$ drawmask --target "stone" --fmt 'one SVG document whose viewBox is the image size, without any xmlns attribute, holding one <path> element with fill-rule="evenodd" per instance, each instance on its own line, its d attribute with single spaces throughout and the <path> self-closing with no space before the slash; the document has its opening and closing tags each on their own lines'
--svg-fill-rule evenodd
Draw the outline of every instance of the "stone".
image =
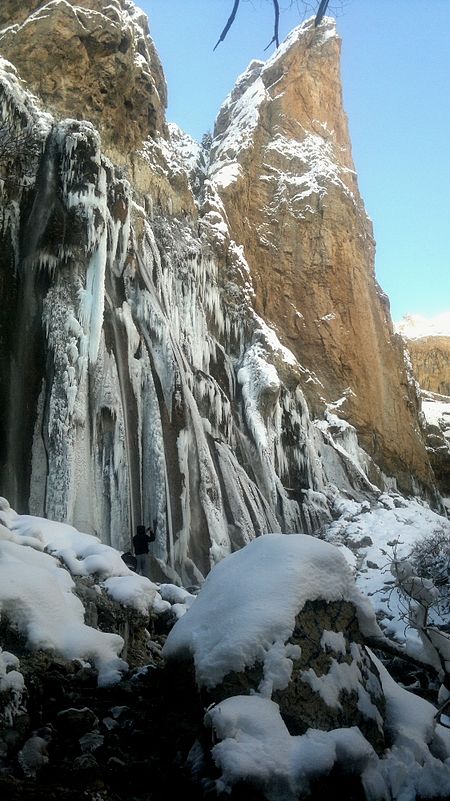
<svg viewBox="0 0 450 801">
<path fill-rule="evenodd" d="M 79 742 L 82 753 L 92 753 L 102 746 L 104 742 L 104 736 L 95 731 L 85 733 L 79 740 Z"/>
<path fill-rule="evenodd" d="M 85 784 L 92 786 L 101 787 L 103 784 L 100 767 L 95 757 L 91 754 L 83 754 L 83 755 L 76 757 L 73 761 L 72 771 L 74 779 L 79 786 L 84 786 Z"/>
<path fill-rule="evenodd" d="M 18 755 L 18 762 L 25 776 L 29 778 L 35 778 L 39 772 L 49 761 L 47 749 L 48 743 L 48 738 L 41 737 L 34 733 L 24 744 Z"/>
<path fill-rule="evenodd" d="M 59 3 L 31 0 L 20 4 L 8 1 L 1 6 L 0 27 L 0 53 L 17 67 L 22 77 L 51 110 L 60 115 L 70 114 L 74 119 L 87 119 L 95 123 L 102 135 L 105 148 L 120 161 L 122 152 L 140 147 L 145 139 L 165 130 L 166 87 L 159 58 L 149 37 L 146 16 L 122 0 L 114 0 L 108 4 L 98 0 L 73 0 Z"/>
<path fill-rule="evenodd" d="M 99 722 L 97 717 L 94 712 L 87 707 L 81 708 L 70 708 L 62 710 L 57 714 L 56 721 L 56 725 L 61 736 L 72 737 L 77 735 L 80 736 L 88 732 L 97 727 Z"/>
<path fill-rule="evenodd" d="M 346 545 L 353 550 L 357 550 L 361 548 L 365 548 L 369 547 L 374 544 L 372 539 L 369 535 L 365 535 L 359 538 L 354 537 L 346 539 Z"/>
<path fill-rule="evenodd" d="M 339 72 L 340 43 L 330 19 L 315 30 L 313 24 L 304 27 L 266 64 L 253 62 L 222 107 L 215 126 L 210 169 L 235 241 L 243 246 L 255 292 L 255 309 L 321 384 L 310 380 L 302 387 L 314 412 L 320 414 L 324 399 L 329 403 L 347 397 L 337 413 L 356 427 L 361 444 L 385 474 L 395 476 L 402 491 L 413 492 L 412 473 L 425 488 L 432 489 L 433 475 L 417 423 L 418 401 L 405 369 L 402 341 L 394 333 L 387 298 L 376 282 L 374 271 L 375 246 L 372 228 L 358 190 L 342 96 Z M 243 134 L 241 100 L 247 91 L 248 103 L 257 105 L 255 126 Z M 234 177 L 221 179 L 222 168 Z"/>
<path fill-rule="evenodd" d="M 408 351 L 410 356 L 414 374 L 418 381 L 421 388 L 445 396 L 450 396 L 450 337 L 442 336 L 425 336 L 415 339 L 405 338 Z"/>
<path fill-rule="evenodd" d="M 118 722 L 111 717 L 108 716 L 102 719 L 102 723 L 105 728 L 107 731 L 111 731 L 117 728 L 118 728 Z"/>
<path fill-rule="evenodd" d="M 318 600 L 307 602 L 296 618 L 295 630 L 288 642 L 301 648 L 300 658 L 293 660 L 293 672 L 287 688 L 273 692 L 272 699 L 279 705 L 281 715 L 291 735 L 302 735 L 310 728 L 328 731 L 336 728 L 357 726 L 379 754 L 385 749 L 384 718 L 385 702 L 377 669 L 371 660 L 364 646 L 358 624 L 356 610 L 352 603 L 346 601 L 328 602 Z M 263 675 L 261 665 L 257 664 L 241 673 L 229 673 L 220 685 L 203 694 L 205 707 L 208 700 L 217 703 L 227 697 L 252 693 L 257 690 Z"/>
</svg>

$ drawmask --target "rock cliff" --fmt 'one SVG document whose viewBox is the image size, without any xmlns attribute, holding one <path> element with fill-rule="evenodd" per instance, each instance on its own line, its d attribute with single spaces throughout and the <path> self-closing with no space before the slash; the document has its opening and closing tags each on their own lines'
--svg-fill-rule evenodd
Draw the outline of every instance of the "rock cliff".
<svg viewBox="0 0 450 801">
<path fill-rule="evenodd" d="M 130 149 L 137 149 L 147 137 L 163 130 L 165 125 L 166 85 L 158 55 L 148 34 L 147 18 L 132 2 L 115 0 L 109 3 L 98 0 L 78 0 L 74 2 L 46 2 L 34 0 L 19 3 L 6 1 L 0 11 L 0 53 L 13 62 L 32 91 L 37 93 L 49 109 L 58 115 L 91 120 L 100 131 L 104 148 L 121 161 Z"/>
<path fill-rule="evenodd" d="M 421 387 L 426 390 L 443 395 L 450 396 L 450 336 L 428 336 L 415 339 L 407 339 L 407 347 L 410 355 L 414 373 Z"/>
<path fill-rule="evenodd" d="M 215 562 L 265 531 L 315 531 L 330 515 L 338 492 L 362 499 L 393 485 L 435 498 L 434 480 L 418 423 L 418 398 L 405 370 L 401 340 L 393 335 L 387 304 L 373 277 L 371 230 L 357 190 L 339 84 L 338 41 L 329 19 L 315 32 L 309 23 L 296 30 L 266 65 L 255 61 L 241 78 L 219 114 L 210 154 L 164 120 L 165 83 L 143 16 L 129 0 L 104 4 L 99 0 L 3 3 L 0 18 L 0 53 L 14 63 L 0 61 L 0 91 L 3 144 L 0 161 L 1 395 L 1 490 L 18 510 L 65 520 L 119 548 L 128 549 L 131 531 L 142 521 L 158 523 L 151 575 L 197 584 Z"/>
<path fill-rule="evenodd" d="M 396 326 L 399 333 L 403 336 L 411 362 L 411 368 L 420 388 L 421 403 L 427 448 L 440 491 L 445 498 L 450 498 L 450 314 L 444 313 L 428 320 L 416 315 L 406 315 Z"/>
<path fill-rule="evenodd" d="M 402 356 L 402 346 L 393 334 L 388 301 L 374 278 L 374 245 L 372 229 L 359 194 L 342 99 L 339 68 L 340 43 L 332 20 L 327 20 L 316 30 L 312 23 L 294 31 L 266 65 L 255 61 L 240 79 L 218 115 L 213 143 L 211 172 L 235 238 L 243 244 L 255 288 L 255 309 L 275 328 L 282 341 L 293 351 L 302 365 L 316 374 L 317 382 L 309 382 L 306 392 L 314 410 L 321 409 L 321 402 L 340 402 L 339 414 L 356 426 L 362 445 L 386 474 L 395 475 L 404 489 L 411 490 L 411 473 L 426 484 L 430 481 L 430 472 L 417 424 L 417 397 L 408 382 Z"/>
</svg>

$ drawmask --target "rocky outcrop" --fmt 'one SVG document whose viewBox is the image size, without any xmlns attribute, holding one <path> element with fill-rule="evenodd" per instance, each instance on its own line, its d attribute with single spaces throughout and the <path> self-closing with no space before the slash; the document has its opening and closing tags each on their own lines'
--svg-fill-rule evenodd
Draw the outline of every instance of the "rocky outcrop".
<svg viewBox="0 0 450 801">
<path fill-rule="evenodd" d="M 301 735 L 311 728 L 326 731 L 356 725 L 377 751 L 381 753 L 385 747 L 384 730 L 384 700 L 377 670 L 368 656 L 358 624 L 356 609 L 351 603 L 345 601 L 329 603 L 317 600 L 306 603 L 302 611 L 297 615 L 294 630 L 287 644 L 298 648 L 300 656 L 295 660 L 291 678 L 286 688 L 273 693 L 273 699 L 279 706 L 281 715 L 291 735 Z M 263 678 L 263 665 L 257 663 L 242 673 L 229 673 L 219 685 L 208 691 L 202 691 L 206 707 L 212 702 L 216 704 L 229 697 L 256 693 Z"/>
<path fill-rule="evenodd" d="M 427 447 L 440 492 L 448 509 L 450 509 L 450 395 L 441 395 L 421 389 L 423 421 Z"/>
<path fill-rule="evenodd" d="M 146 16 L 127 0 L 112 0 L 111 4 L 96 0 L 78 0 L 59 2 L 29 0 L 23 3 L 3 2 L 0 15 L 0 53 L 13 62 L 32 91 L 40 97 L 47 108 L 59 115 L 93 122 L 100 131 L 105 149 L 119 162 L 124 160 L 128 151 L 141 147 L 143 140 L 165 130 L 166 85 L 158 55 L 149 36 Z"/>
<path fill-rule="evenodd" d="M 74 523 L 80 530 L 99 534 L 104 542 L 128 550 L 130 534 L 141 520 L 158 522 L 152 576 L 197 584 L 216 561 L 266 531 L 313 531 L 330 515 L 326 494 L 329 483 L 356 494 L 376 491 L 368 476 L 374 465 L 358 446 L 354 429 L 315 424 L 311 418 L 301 387 L 308 375 L 252 308 L 252 289 L 245 260 L 212 202 L 199 227 L 179 198 L 188 197 L 190 176 L 168 140 L 147 141 L 140 158 L 148 171 L 136 190 L 102 152 L 99 134 L 89 122 L 54 120 L 23 89 L 12 67 L 2 64 L 2 84 L 6 127 L 13 137 L 22 136 L 23 149 L 13 148 L 3 166 L 0 270 L 4 286 L 0 325 L 2 336 L 2 397 L 4 434 L 1 473 L 2 491 L 20 510 Z"/>
<path fill-rule="evenodd" d="M 401 343 L 393 336 L 388 300 L 374 280 L 374 245 L 372 229 L 358 191 L 342 97 L 339 73 L 339 42 L 331 19 L 316 29 L 311 21 L 293 33 L 267 63 L 253 62 L 226 101 L 217 118 L 211 155 L 210 177 L 220 195 L 233 236 L 244 248 L 254 286 L 256 311 L 277 330 L 279 337 L 295 354 L 302 365 L 315 373 L 318 382 L 310 381 L 304 391 L 317 413 L 324 402 L 341 401 L 338 414 L 355 425 L 362 444 L 385 473 L 395 475 L 401 488 L 411 491 L 411 474 L 430 487 L 432 475 L 417 423 L 418 404 L 404 368 Z"/>
<path fill-rule="evenodd" d="M 406 340 L 408 351 L 410 355 L 414 373 L 422 389 L 445 396 L 450 396 L 450 336 L 426 336 L 418 338 Z"/>
<path fill-rule="evenodd" d="M 407 351 L 407 362 L 410 368 L 412 380 L 418 383 L 426 445 L 439 489 L 447 506 L 450 493 L 450 313 L 442 313 L 428 319 L 418 315 L 407 315 L 396 325 L 396 329 L 403 338 Z"/>
</svg>

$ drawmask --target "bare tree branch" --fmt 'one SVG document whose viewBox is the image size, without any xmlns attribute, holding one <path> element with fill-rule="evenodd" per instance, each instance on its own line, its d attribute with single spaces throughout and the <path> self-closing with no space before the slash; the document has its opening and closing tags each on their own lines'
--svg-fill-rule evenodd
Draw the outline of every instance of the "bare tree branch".
<svg viewBox="0 0 450 801">
<path fill-rule="evenodd" d="M 374 650 L 378 650 L 389 655 L 403 660 L 413 666 L 422 670 L 427 671 L 434 676 L 437 675 L 437 670 L 431 665 L 426 662 L 414 657 L 410 655 L 398 644 L 384 636 L 379 637 L 375 636 L 364 636 L 363 641 L 366 646 Z"/>
<path fill-rule="evenodd" d="M 274 12 L 274 34 L 271 40 L 265 49 L 266 51 L 274 42 L 277 49 L 279 45 L 279 19 L 280 13 L 279 4 L 278 0 L 273 0 Z"/>
<path fill-rule="evenodd" d="M 235 19 L 236 15 L 240 2 L 240 0 L 235 0 L 234 5 L 232 11 L 224 28 L 216 44 L 213 49 L 214 52 L 217 47 L 226 37 Z"/>
<path fill-rule="evenodd" d="M 279 32 L 280 10 L 279 0 L 272 0 L 274 15 L 274 20 L 273 37 L 265 49 L 266 51 L 273 43 L 278 49 L 279 45 Z M 219 38 L 213 49 L 214 52 L 219 44 L 224 41 L 229 31 L 235 20 L 238 9 L 240 4 L 240 0 L 234 0 L 234 4 L 232 10 L 225 26 L 221 33 Z M 316 28 L 320 24 L 326 12 L 330 0 L 320 0 L 314 23 Z M 318 0 L 314 0 L 310 4 L 309 0 L 302 0 L 305 8 L 310 8 L 317 7 Z M 294 1 L 291 0 L 291 6 Z M 295 0 L 295 2 L 299 2 L 299 0 Z M 341 0 L 341 4 L 345 1 Z"/>
<path fill-rule="evenodd" d="M 319 25 L 323 18 L 326 12 L 329 1 L 330 0 L 321 0 L 315 19 L 315 28 Z"/>
</svg>

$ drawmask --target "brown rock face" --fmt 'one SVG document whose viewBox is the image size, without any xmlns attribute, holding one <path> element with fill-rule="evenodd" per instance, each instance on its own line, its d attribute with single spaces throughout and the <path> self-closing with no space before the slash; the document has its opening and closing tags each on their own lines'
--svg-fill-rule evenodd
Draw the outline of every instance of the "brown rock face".
<svg viewBox="0 0 450 801">
<path fill-rule="evenodd" d="M 99 128 L 105 148 L 118 160 L 123 160 L 119 153 L 141 146 L 143 140 L 165 129 L 164 112 L 166 102 L 166 86 L 159 59 L 149 37 L 146 16 L 127 0 L 113 0 L 108 4 L 95 0 L 72 0 L 58 3 L 35 0 L 20 3 L 6 0 L 0 12 L 0 54 L 14 63 L 22 77 L 50 110 L 60 115 L 89 120 Z"/>
<path fill-rule="evenodd" d="M 450 497 L 450 336 L 433 334 L 414 336 L 414 330 L 409 337 L 407 332 L 402 332 L 410 357 L 414 375 L 420 385 L 425 438 L 427 449 L 438 487 L 444 501 Z M 403 327 L 399 324 L 399 331 Z"/>
<path fill-rule="evenodd" d="M 443 395 L 450 396 L 450 337 L 442 336 L 427 336 L 416 339 L 407 339 L 407 345 L 415 375 L 422 389 Z"/>
<path fill-rule="evenodd" d="M 323 408 L 322 401 L 335 402 L 346 394 L 347 399 L 337 412 L 357 427 L 361 443 L 385 473 L 396 476 L 400 487 L 411 491 L 411 472 L 425 485 L 431 486 L 432 475 L 417 421 L 417 399 L 406 377 L 401 342 L 393 333 L 388 302 L 375 280 L 373 231 L 359 194 L 350 149 L 346 116 L 343 110 L 339 70 L 340 45 L 331 20 L 325 20 L 317 30 L 308 23 L 296 30 L 268 63 L 254 62 L 225 103 L 217 119 L 212 155 L 211 178 L 220 194 L 234 239 L 243 244 L 256 292 L 255 303 L 257 312 L 276 328 L 279 336 L 306 368 L 315 372 L 322 386 L 312 383 L 304 387 L 314 410 Z"/>
</svg>

